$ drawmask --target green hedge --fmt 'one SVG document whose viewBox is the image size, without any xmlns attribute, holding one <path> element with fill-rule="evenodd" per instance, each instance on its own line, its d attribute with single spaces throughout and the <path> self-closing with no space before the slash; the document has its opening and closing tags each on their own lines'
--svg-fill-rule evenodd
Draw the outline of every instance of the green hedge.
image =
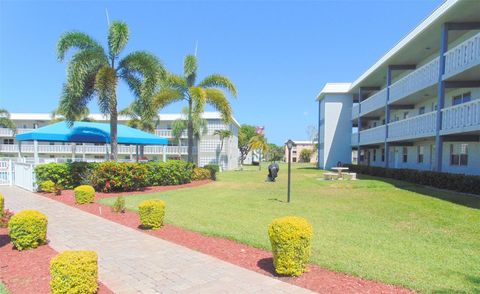
<svg viewBox="0 0 480 294">
<path fill-rule="evenodd" d="M 156 186 L 177 185 L 189 183 L 191 182 L 193 174 L 194 165 L 185 161 L 177 160 L 170 160 L 166 162 L 150 162 L 146 164 L 148 169 L 147 180 L 149 186 Z"/>
<path fill-rule="evenodd" d="M 153 186 L 176 185 L 188 183 L 192 181 L 193 171 L 194 165 L 185 161 L 177 160 L 171 160 L 166 162 L 130 163 L 121 163 L 112 161 L 99 163 L 87 163 L 83 162 L 65 163 L 52 163 L 40 165 L 35 168 L 36 178 L 38 186 L 47 181 L 51 181 L 56 185 L 65 189 L 70 189 L 82 185 L 92 185 L 97 191 L 110 192 L 131 191 L 141 189 L 148 186 Z"/>
<path fill-rule="evenodd" d="M 427 171 L 408 169 L 399 169 L 378 167 L 358 165 L 347 165 L 351 171 L 356 173 L 389 178 L 400 180 L 422 185 L 431 186 L 437 188 L 450 190 L 480 195 L 480 176 L 474 176 L 470 175 L 446 173 L 442 172 Z"/>
</svg>

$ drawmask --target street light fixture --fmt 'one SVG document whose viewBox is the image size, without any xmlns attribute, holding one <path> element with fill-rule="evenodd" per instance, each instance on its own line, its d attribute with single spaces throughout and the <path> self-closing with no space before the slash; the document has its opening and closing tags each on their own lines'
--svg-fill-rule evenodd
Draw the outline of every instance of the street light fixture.
<svg viewBox="0 0 480 294">
<path fill-rule="evenodd" d="M 287 195 L 288 197 L 288 201 L 286 202 L 290 203 L 290 194 L 291 188 L 290 190 L 291 184 L 291 151 L 295 144 L 290 138 L 286 143 L 286 145 L 288 149 L 288 191 L 287 189 L 288 193 Z"/>
</svg>

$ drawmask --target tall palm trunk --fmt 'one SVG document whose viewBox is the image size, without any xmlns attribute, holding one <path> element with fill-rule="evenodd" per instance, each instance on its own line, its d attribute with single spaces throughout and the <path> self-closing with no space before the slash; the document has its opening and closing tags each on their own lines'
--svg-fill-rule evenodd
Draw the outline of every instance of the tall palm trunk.
<svg viewBox="0 0 480 294">
<path fill-rule="evenodd" d="M 118 125 L 117 127 L 118 121 L 118 114 L 116 105 L 116 101 L 115 103 L 111 103 L 113 104 L 111 108 L 110 119 L 110 129 L 111 135 L 110 133 L 111 147 L 111 159 L 116 161 L 118 156 L 118 142 L 117 144 L 118 136 L 117 137 L 118 129 Z"/>
<path fill-rule="evenodd" d="M 188 140 L 188 162 L 193 163 L 193 130 L 192 108 L 192 100 L 190 97 L 189 101 L 188 118 L 187 130 Z"/>
</svg>

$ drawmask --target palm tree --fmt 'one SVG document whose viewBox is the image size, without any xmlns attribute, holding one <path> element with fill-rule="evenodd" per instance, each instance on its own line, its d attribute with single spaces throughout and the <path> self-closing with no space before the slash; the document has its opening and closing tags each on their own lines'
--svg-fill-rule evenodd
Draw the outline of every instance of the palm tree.
<svg viewBox="0 0 480 294">
<path fill-rule="evenodd" d="M 59 60 L 63 61 L 67 52 L 71 49 L 76 49 L 68 65 L 67 80 L 63 87 L 63 92 L 60 101 L 59 110 L 65 117 L 66 121 L 70 124 L 86 109 L 89 102 L 96 96 L 101 113 L 110 116 L 110 134 L 111 152 L 113 159 L 117 159 L 117 129 L 118 117 L 116 89 L 120 79 L 124 80 L 136 97 L 140 97 L 139 91 L 143 92 L 146 97 L 152 94 L 160 78 L 164 77 L 165 70 L 159 60 L 153 55 L 144 51 L 136 51 L 126 55 L 123 59 L 119 59 L 120 54 L 126 45 L 129 38 L 128 26 L 124 22 L 114 21 L 109 28 L 107 53 L 101 45 L 87 34 L 79 32 L 68 32 L 62 35 L 57 45 L 57 55 Z"/>
<path fill-rule="evenodd" d="M 75 121 L 93 122 L 94 120 L 89 117 L 90 116 L 90 112 L 88 108 L 84 108 L 81 112 L 76 113 Z M 49 124 L 53 124 L 58 122 L 65 121 L 65 117 L 64 116 L 59 109 L 56 109 L 51 112 L 51 120 L 47 123 Z"/>
<path fill-rule="evenodd" d="M 227 123 L 231 121 L 232 111 L 231 106 L 223 90 L 227 90 L 235 98 L 237 94 L 236 88 L 232 82 L 226 77 L 216 74 L 210 75 L 203 79 L 200 83 L 196 84 L 197 72 L 197 58 L 192 55 L 186 55 L 184 62 L 184 71 L 183 76 L 172 74 L 168 75 L 162 88 L 156 94 L 154 98 L 159 109 L 160 109 L 172 103 L 184 100 L 188 105 L 187 125 L 188 145 L 188 161 L 193 163 L 193 148 L 194 136 L 193 113 L 203 113 L 205 105 L 209 104 L 222 114 L 222 119 Z"/>
<path fill-rule="evenodd" d="M 265 154 L 267 153 L 269 147 L 267 141 L 267 140 L 264 135 L 260 134 L 256 135 L 257 136 L 252 137 L 249 143 L 251 150 L 258 150 L 260 151 L 259 156 L 259 170 L 261 170 L 261 157 L 262 153 Z"/>
<path fill-rule="evenodd" d="M 223 148 L 224 142 L 224 140 L 232 136 L 233 135 L 232 131 L 228 130 L 215 130 L 214 135 L 218 135 L 220 137 L 221 143 L 220 149 L 217 156 L 217 163 L 220 167 L 220 156 Z"/>
<path fill-rule="evenodd" d="M 16 131 L 16 126 L 10 117 L 10 113 L 5 109 L 0 109 L 0 127 L 10 129 L 15 135 Z"/>
<path fill-rule="evenodd" d="M 201 113 L 192 112 L 193 130 L 193 135 L 196 141 L 198 141 L 202 135 L 206 134 L 208 130 L 207 126 L 208 122 L 201 117 Z M 179 155 L 181 158 L 181 137 L 183 132 L 188 129 L 188 121 L 184 119 L 178 119 L 172 122 L 172 135 L 178 143 L 179 149 Z M 183 107 L 182 112 L 186 118 L 188 114 L 188 109 Z"/>
</svg>

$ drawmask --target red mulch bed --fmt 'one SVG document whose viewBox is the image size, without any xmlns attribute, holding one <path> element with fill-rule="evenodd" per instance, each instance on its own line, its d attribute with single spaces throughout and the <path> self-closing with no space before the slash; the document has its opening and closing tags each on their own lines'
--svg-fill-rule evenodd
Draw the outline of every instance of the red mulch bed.
<svg viewBox="0 0 480 294">
<path fill-rule="evenodd" d="M 270 276 L 275 277 L 283 281 L 318 292 L 326 293 L 415 293 L 414 291 L 396 286 L 384 284 L 323 269 L 315 265 L 310 265 L 308 272 L 297 278 L 279 276 L 275 273 L 272 261 L 272 254 L 268 251 L 251 247 L 228 239 L 208 236 L 168 224 L 164 225 L 160 230 L 142 230 L 137 212 L 128 211 L 122 214 L 113 213 L 110 207 L 96 203 L 81 205 L 76 205 L 74 201 L 73 190 L 62 191 L 61 196 L 55 196 L 51 194 L 37 193 L 43 196 L 59 201 L 82 210 L 143 232 L 201 252 L 242 267 Z M 96 199 L 116 196 L 165 191 L 186 187 L 193 187 L 209 183 L 210 180 L 193 182 L 189 184 L 176 186 L 152 187 L 143 191 L 118 193 L 96 193 Z"/>
<path fill-rule="evenodd" d="M 50 293 L 50 273 L 49 266 L 51 258 L 58 253 L 47 245 L 41 246 L 35 249 L 29 250 L 19 251 L 14 248 L 8 236 L 8 230 L 5 228 L 0 228 L 0 279 L 6 286 L 9 291 L 13 294 L 17 293 L 22 294 L 36 293 L 34 294 Z M 102 294 L 108 294 L 113 293 L 103 284 L 99 282 L 99 288 L 97 293 Z"/>
</svg>

